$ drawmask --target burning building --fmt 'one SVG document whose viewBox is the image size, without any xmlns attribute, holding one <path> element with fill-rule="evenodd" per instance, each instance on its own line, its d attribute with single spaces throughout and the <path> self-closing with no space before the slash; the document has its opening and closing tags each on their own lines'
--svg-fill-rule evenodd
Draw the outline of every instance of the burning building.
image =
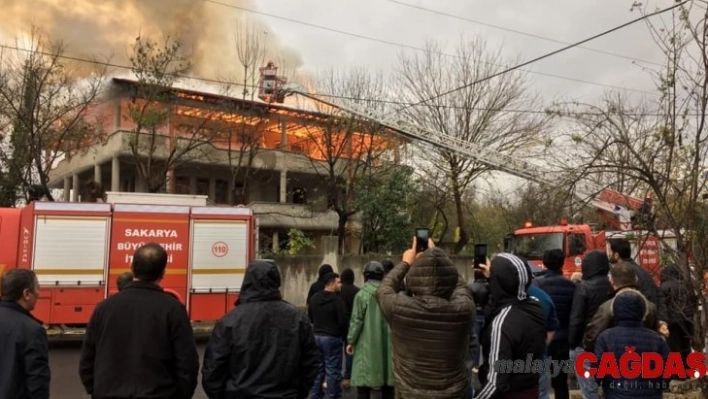
<svg viewBox="0 0 708 399">
<path fill-rule="evenodd" d="M 296 228 L 317 236 L 331 236 L 337 233 L 338 215 L 329 206 L 330 176 L 345 180 L 353 178 L 354 164 L 377 159 L 372 154 L 395 154 L 401 143 L 375 125 L 332 113 L 306 111 L 287 106 L 174 88 L 161 90 L 159 102 L 145 94 L 144 86 L 132 80 L 112 79 L 109 95 L 86 116 L 96 121 L 96 133 L 90 142 L 82 143 L 80 150 L 58 163 L 50 174 L 50 188 L 63 189 L 64 201 L 86 201 L 93 197 L 84 188 L 98 182 L 108 192 L 164 192 L 178 194 L 206 195 L 215 206 L 248 205 L 259 219 L 261 249 L 280 249 L 290 228 Z"/>
</svg>

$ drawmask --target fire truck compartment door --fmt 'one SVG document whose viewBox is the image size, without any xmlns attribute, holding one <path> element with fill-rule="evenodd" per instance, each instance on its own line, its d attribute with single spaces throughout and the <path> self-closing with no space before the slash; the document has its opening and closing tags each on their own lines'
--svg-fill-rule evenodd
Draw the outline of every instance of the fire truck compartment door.
<svg viewBox="0 0 708 399">
<path fill-rule="evenodd" d="M 247 264 L 249 242 L 248 225 L 246 221 L 232 220 L 215 221 L 211 220 L 192 220 L 191 280 L 190 288 L 195 292 L 216 291 L 220 290 L 239 291 L 241 286 Z"/>
<path fill-rule="evenodd" d="M 108 217 L 70 217 L 38 216 L 36 220 L 33 265 L 33 270 L 37 273 L 40 284 L 45 285 L 70 284 L 99 284 L 104 281 L 104 271 L 106 267 L 108 255 L 107 244 L 109 227 Z"/>
</svg>

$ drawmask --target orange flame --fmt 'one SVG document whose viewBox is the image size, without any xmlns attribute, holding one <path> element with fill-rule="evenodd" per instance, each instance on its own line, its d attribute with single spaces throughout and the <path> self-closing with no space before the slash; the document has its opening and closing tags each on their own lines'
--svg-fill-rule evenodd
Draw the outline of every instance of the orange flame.
<svg viewBox="0 0 708 399">
<path fill-rule="evenodd" d="M 341 124 L 338 116 L 331 116 L 279 107 L 268 107 L 267 112 L 251 115 L 242 109 L 260 106 L 256 103 L 237 104 L 228 110 L 221 109 L 209 94 L 197 94 L 177 92 L 177 96 L 188 101 L 173 107 L 171 111 L 170 126 L 165 125 L 158 129 L 158 134 L 190 140 L 203 140 L 220 149 L 246 149 L 252 145 L 256 145 L 262 149 L 280 150 L 301 153 L 314 160 L 326 160 L 336 156 L 340 158 L 361 159 L 368 151 L 377 152 L 395 145 L 394 140 L 357 131 L 349 123 Z M 112 109 L 113 115 L 105 118 L 106 122 L 104 127 L 106 131 L 135 131 L 137 127 L 135 122 L 129 118 L 130 108 L 147 104 L 144 99 L 119 98 L 117 107 L 101 107 L 102 113 Z M 316 93 L 313 86 L 309 81 L 305 83 L 310 93 Z M 323 104 L 319 106 L 335 109 Z M 97 142 L 83 144 L 88 146 Z"/>
</svg>

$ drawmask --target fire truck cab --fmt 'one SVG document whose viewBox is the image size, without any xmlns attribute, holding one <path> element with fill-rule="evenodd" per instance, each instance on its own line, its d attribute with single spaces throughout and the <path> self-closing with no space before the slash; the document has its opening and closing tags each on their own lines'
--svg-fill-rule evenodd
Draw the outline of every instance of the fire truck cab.
<svg viewBox="0 0 708 399">
<path fill-rule="evenodd" d="M 545 251 L 553 249 L 561 249 L 565 256 L 563 273 L 567 278 L 576 272 L 581 272 L 581 266 L 582 260 L 588 252 L 598 249 L 609 254 L 610 250 L 610 239 L 623 238 L 628 240 L 632 246 L 632 257 L 651 274 L 657 284 L 659 284 L 661 263 L 661 245 L 668 245 L 675 249 L 677 244 L 675 234 L 668 231 L 660 231 L 658 237 L 642 230 L 624 231 L 603 231 L 595 232 L 588 224 L 569 224 L 562 220 L 558 225 L 552 226 L 534 227 L 527 223 L 524 228 L 517 230 L 505 239 L 505 251 L 521 256 L 544 269 L 543 258 Z"/>
<path fill-rule="evenodd" d="M 40 285 L 40 298 L 33 314 L 47 325 L 86 325 L 98 302 L 117 292 L 116 280 L 119 275 L 130 270 L 133 254 L 140 245 L 152 242 L 162 245 L 168 252 L 167 270 L 160 285 L 179 299 L 186 307 L 193 321 L 215 321 L 232 308 L 239 292 L 247 264 L 255 255 L 255 218 L 248 207 L 223 207 L 207 206 L 207 196 L 119 193 L 108 192 L 106 203 L 32 202 L 22 209 L 0 208 L 0 271 L 16 267 L 31 269 L 37 274 Z"/>
</svg>

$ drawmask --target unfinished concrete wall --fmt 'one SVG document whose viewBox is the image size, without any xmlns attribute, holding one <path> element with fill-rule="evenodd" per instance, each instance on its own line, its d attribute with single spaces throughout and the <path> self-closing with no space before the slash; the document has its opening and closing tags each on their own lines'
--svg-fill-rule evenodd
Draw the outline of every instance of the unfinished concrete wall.
<svg viewBox="0 0 708 399">
<path fill-rule="evenodd" d="M 383 256 L 344 256 L 322 255 L 305 255 L 301 256 L 291 256 L 274 258 L 280 269 L 282 278 L 282 286 L 281 291 L 285 300 L 297 306 L 305 306 L 309 286 L 317 280 L 319 267 L 325 263 L 330 264 L 338 272 L 350 267 L 355 273 L 355 285 L 359 286 L 363 285 L 363 278 L 362 271 L 364 264 L 371 260 L 380 261 L 387 258 Z M 473 276 L 471 257 L 451 257 L 465 281 L 469 281 Z M 396 264 L 401 260 L 401 255 L 389 258 Z"/>
</svg>

